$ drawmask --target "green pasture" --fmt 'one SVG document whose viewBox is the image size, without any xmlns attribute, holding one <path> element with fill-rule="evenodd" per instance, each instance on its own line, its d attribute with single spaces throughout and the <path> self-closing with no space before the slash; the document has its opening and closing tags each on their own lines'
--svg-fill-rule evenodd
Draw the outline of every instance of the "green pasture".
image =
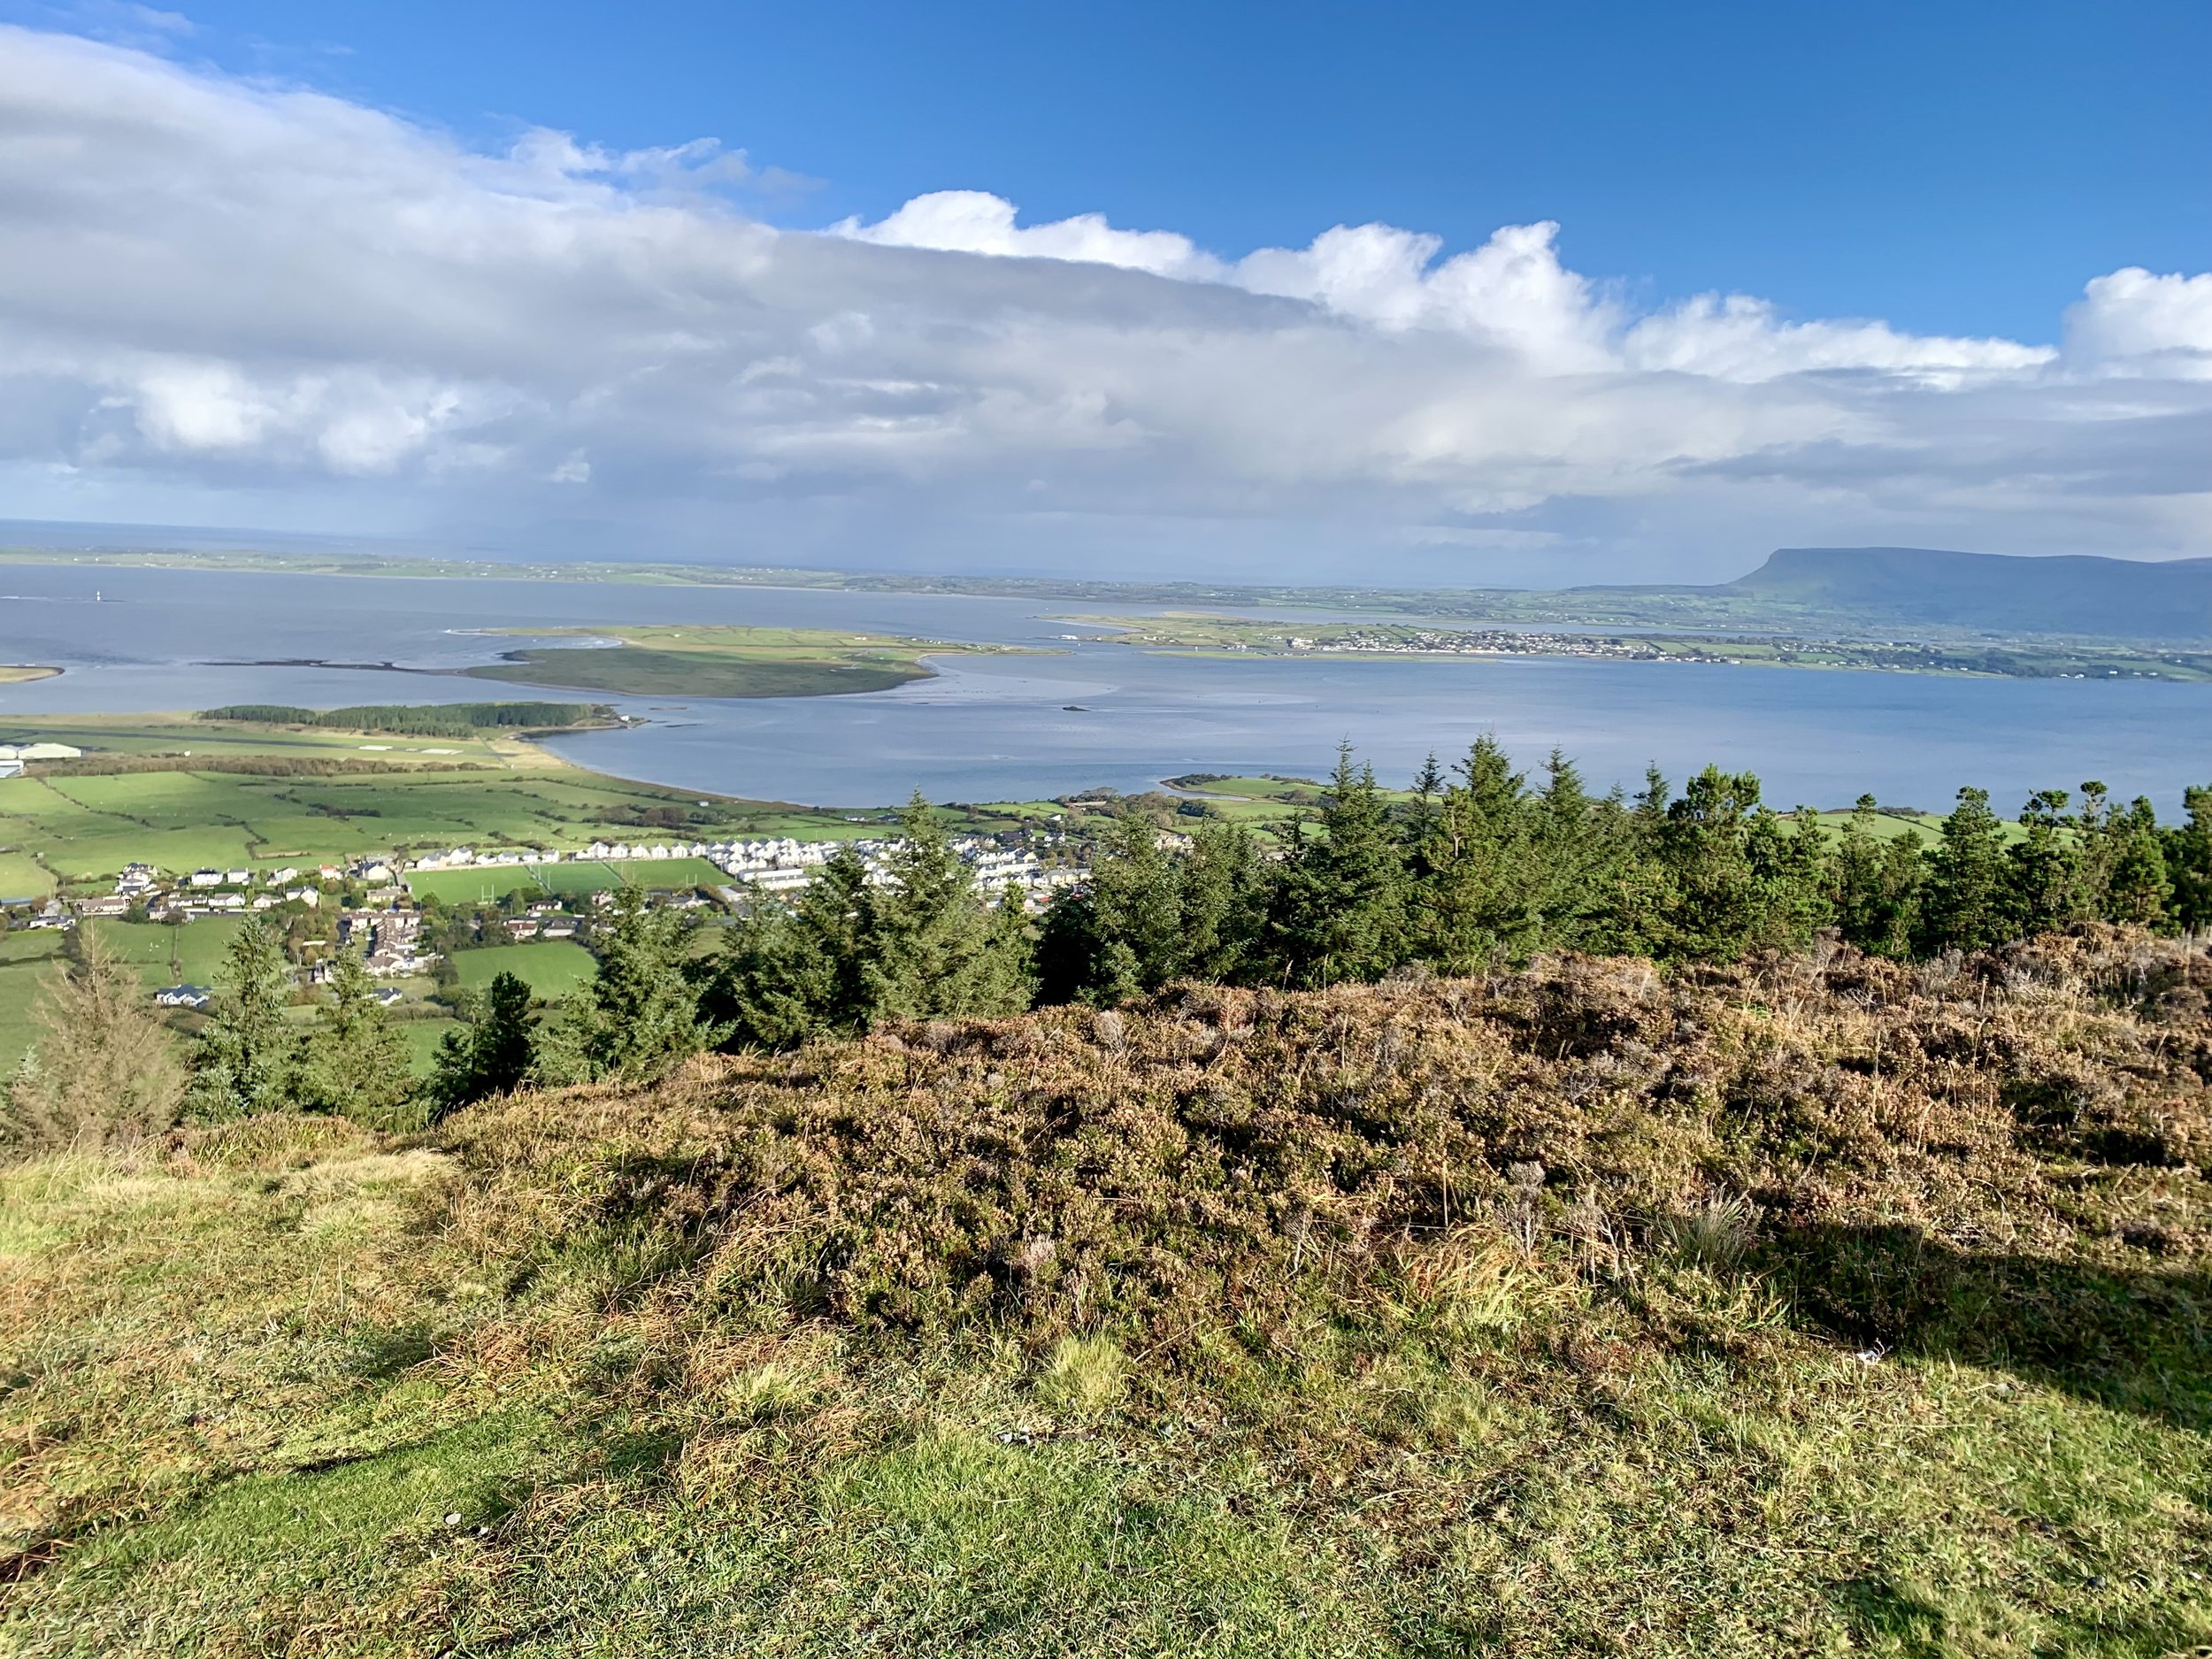
<svg viewBox="0 0 2212 1659">
<path fill-rule="evenodd" d="M 11 849 L 0 849 L 0 899 L 41 898 L 50 894 L 55 887 L 51 875 L 27 853 Z"/>
<path fill-rule="evenodd" d="M 100 918 L 84 923 L 114 955 L 135 966 L 150 990 L 181 982 L 211 986 L 231 944 L 244 924 L 240 917 L 204 918 L 183 923 L 134 923 Z"/>
<path fill-rule="evenodd" d="M 523 979 L 538 997 L 548 1001 L 557 1000 L 595 977 L 597 964 L 588 950 L 571 940 L 524 941 L 455 952 L 450 962 L 464 988 L 480 991 L 488 987 L 495 975 L 505 972 Z"/>
</svg>

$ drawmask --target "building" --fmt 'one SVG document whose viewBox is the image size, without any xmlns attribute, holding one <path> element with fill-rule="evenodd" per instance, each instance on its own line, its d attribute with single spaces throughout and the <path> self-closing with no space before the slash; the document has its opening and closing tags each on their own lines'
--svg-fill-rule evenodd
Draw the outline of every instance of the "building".
<svg viewBox="0 0 2212 1659">
<path fill-rule="evenodd" d="M 41 741 L 24 744 L 0 744 L 0 761 L 27 762 L 81 758 L 84 752 L 82 749 L 64 743 Z"/>
<path fill-rule="evenodd" d="M 211 1002 L 211 992 L 205 987 L 185 983 L 157 990 L 154 999 L 158 1006 L 198 1009 L 205 1009 Z"/>
</svg>

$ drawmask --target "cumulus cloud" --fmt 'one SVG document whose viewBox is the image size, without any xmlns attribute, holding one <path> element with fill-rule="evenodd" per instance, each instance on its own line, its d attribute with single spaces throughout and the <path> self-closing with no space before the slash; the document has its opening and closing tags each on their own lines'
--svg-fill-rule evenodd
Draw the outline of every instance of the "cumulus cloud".
<svg viewBox="0 0 2212 1659">
<path fill-rule="evenodd" d="M 2204 551 L 2212 535 L 2200 461 L 2212 430 L 2212 279 L 2124 271 L 2090 281 L 2058 345 L 1909 334 L 1876 320 L 1793 320 L 1756 297 L 1717 294 L 1644 312 L 1563 262 L 1555 224 L 1505 227 L 1472 250 L 1385 224 L 1333 227 L 1303 247 L 1218 255 L 1170 230 L 1128 230 L 1094 213 L 1030 226 L 1001 197 L 949 190 L 818 233 L 770 228 L 730 204 L 751 164 L 709 140 L 618 153 L 546 129 L 494 154 L 342 98 L 229 79 L 124 45 L 15 29 L 0 40 L 0 468 L 64 480 L 90 518 L 199 484 L 231 501 L 332 488 L 348 502 L 410 500 L 450 521 L 587 512 L 600 522 L 749 526 L 745 556 L 857 559 L 991 543 L 1034 565 L 1149 545 L 1179 569 L 1293 546 L 1310 575 L 1412 556 L 1432 575 L 1458 558 L 1547 558 L 1602 545 L 1740 566 L 1761 541 L 1911 540 L 2132 552 Z M 806 523 L 822 537 L 806 547 L 759 545 Z"/>
</svg>

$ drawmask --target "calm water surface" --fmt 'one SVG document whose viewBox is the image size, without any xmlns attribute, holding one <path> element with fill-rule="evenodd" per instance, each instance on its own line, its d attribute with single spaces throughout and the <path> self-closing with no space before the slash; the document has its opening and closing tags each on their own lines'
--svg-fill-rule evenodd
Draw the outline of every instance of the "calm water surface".
<svg viewBox="0 0 2212 1659">
<path fill-rule="evenodd" d="M 439 702 L 528 696 L 527 688 L 413 672 L 244 665 L 274 657 L 382 663 L 450 672 L 524 641 L 484 639 L 469 629 L 655 622 L 754 624 L 883 632 L 1053 648 L 1056 656 L 940 660 L 940 677 L 879 694 L 787 700 L 604 699 L 650 722 L 641 730 L 575 734 L 550 745 L 579 764 L 634 778 L 754 797 L 837 805 L 880 804 L 918 787 L 937 801 L 1038 798 L 1098 784 L 1132 790 L 1187 771 L 1318 772 L 1348 738 L 1389 781 L 1403 781 L 1432 749 L 1448 759 L 1488 730 L 1532 766 L 1555 743 L 1575 757 L 1594 785 L 1637 784 L 1647 761 L 1678 780 L 1709 759 L 1759 772 L 1771 802 L 1839 805 L 1870 789 L 1888 803 L 1942 809 L 1962 782 L 1982 785 L 2008 810 L 2031 789 L 2101 779 L 2124 795 L 2145 793 L 2170 812 L 2185 784 L 2212 781 L 2212 686 L 2029 680 L 1574 660 L 1217 660 L 1154 656 L 1105 643 L 1064 643 L 1066 602 L 803 590 L 685 588 L 510 581 L 426 581 L 210 572 L 127 571 L 58 566 L 0 566 L 0 660 L 53 663 L 69 671 L 58 680 L 0 688 L 0 732 L 23 727 L 40 712 L 193 709 L 228 703 Z"/>
</svg>

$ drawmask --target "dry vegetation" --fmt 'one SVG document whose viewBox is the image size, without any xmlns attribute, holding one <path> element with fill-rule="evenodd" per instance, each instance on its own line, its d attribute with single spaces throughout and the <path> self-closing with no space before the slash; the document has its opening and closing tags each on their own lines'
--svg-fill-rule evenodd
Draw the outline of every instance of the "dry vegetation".
<svg viewBox="0 0 2212 1659">
<path fill-rule="evenodd" d="M 2104 932 L 1912 968 L 1841 952 L 1663 974 L 1640 963 L 1562 958 L 1493 978 L 1286 994 L 1189 987 L 1131 1009 L 912 1027 L 772 1058 L 703 1058 L 662 1086 L 518 1097 L 465 1110 L 421 1144 L 298 1120 L 186 1134 L 136 1163 L 53 1160 L 9 1176 L 0 1326 L 14 1609 L 0 1636 L 23 1652 L 454 1653 L 2170 1655 L 2212 1641 L 2212 960 L 2202 945 Z"/>
</svg>

